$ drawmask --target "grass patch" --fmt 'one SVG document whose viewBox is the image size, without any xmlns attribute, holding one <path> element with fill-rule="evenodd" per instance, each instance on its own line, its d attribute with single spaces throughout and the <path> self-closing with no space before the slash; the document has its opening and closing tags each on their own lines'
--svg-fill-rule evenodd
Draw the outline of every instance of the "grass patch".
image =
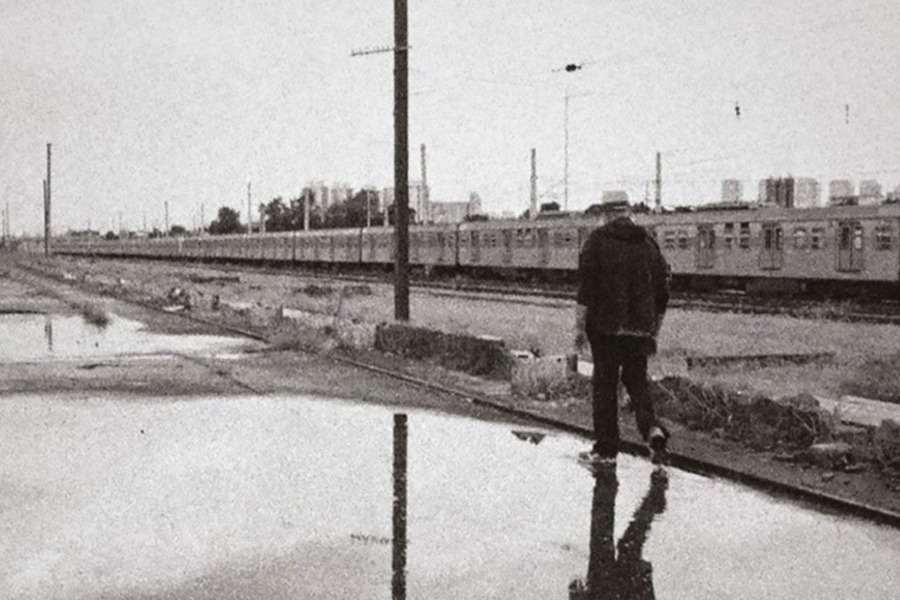
<svg viewBox="0 0 900 600">
<path fill-rule="evenodd" d="M 335 291 L 334 286 L 313 284 L 306 284 L 308 285 L 292 289 L 293 293 L 298 294 L 303 294 L 312 297 L 318 297 L 331 296 Z"/>
<path fill-rule="evenodd" d="M 316 354 L 321 354 L 329 352 L 338 347 L 338 342 L 335 329 L 331 325 L 317 326 L 299 322 L 292 322 L 288 324 L 283 324 L 273 333 L 269 337 L 269 346 L 276 350 L 282 350 L 301 351 Z"/>
<path fill-rule="evenodd" d="M 843 393 L 900 404 L 900 352 L 895 352 L 886 356 L 869 357 L 851 373 L 849 377 L 842 382 L 840 388 Z"/>
</svg>

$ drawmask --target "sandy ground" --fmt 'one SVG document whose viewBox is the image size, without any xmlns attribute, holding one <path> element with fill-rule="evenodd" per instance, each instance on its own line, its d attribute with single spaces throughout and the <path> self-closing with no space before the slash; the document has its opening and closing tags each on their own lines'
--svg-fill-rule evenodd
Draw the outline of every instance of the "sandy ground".
<svg viewBox="0 0 900 600">
<path fill-rule="evenodd" d="M 498 414 L 455 396 L 422 389 L 389 377 L 367 372 L 327 355 L 288 351 L 253 351 L 239 360 L 218 356 L 174 356 L 165 361 L 147 358 L 92 360 L 77 364 L 13 364 L 0 367 L 0 393 L 80 390 L 89 393 L 157 393 L 171 395 L 193 394 L 300 393 L 403 406 L 431 408 L 494 420 Z M 55 302 L 36 290 L 43 285 L 63 289 L 63 294 L 84 294 L 85 287 L 115 292 L 160 301 L 173 286 L 191 289 L 195 314 L 253 327 L 246 319 L 208 308 L 215 294 L 221 302 L 253 306 L 270 312 L 282 306 L 368 324 L 390 319 L 392 304 L 390 286 L 373 286 L 373 294 L 361 295 L 313 297 L 301 291 L 309 284 L 324 285 L 322 280 L 297 277 L 230 273 L 193 265 L 177 266 L 160 263 L 55 259 L 44 266 L 79 284 L 79 288 L 37 282 L 27 285 L 0 277 L 0 284 L 19 291 L 3 295 L 4 302 Z M 730 315 L 700 315 L 673 311 L 664 327 L 662 356 L 653 364 L 656 372 L 682 371 L 685 347 L 708 355 L 710 348 L 730 352 L 753 345 L 776 349 L 833 349 L 847 362 L 884 350 L 895 340 L 896 328 L 813 322 L 784 318 L 753 318 Z M 571 334 L 571 306 L 551 302 L 546 306 L 502 303 L 494 300 L 466 301 L 441 295 L 413 293 L 412 308 L 415 323 L 500 336 L 510 333 L 512 348 L 539 339 L 548 352 L 564 349 Z M 900 484 L 875 473 L 835 473 L 773 461 L 769 455 L 751 453 L 738 446 L 694 432 L 676 429 L 671 448 L 677 452 L 775 481 L 838 496 L 900 512 Z M 359 355 L 388 369 L 445 385 L 583 428 L 590 425 L 590 406 L 584 402 L 537 402 L 510 397 L 508 384 L 480 380 L 434 367 L 363 352 Z M 221 333 L 220 329 L 108 298 L 100 299 L 117 314 L 147 323 L 151 332 Z M 827 389 L 829 384 L 816 366 L 805 377 Z M 637 441 L 631 419 L 623 416 L 624 436 Z M 783 395 L 809 390 L 808 386 L 777 387 Z M 265 331 L 266 323 L 257 323 L 259 331 Z M 547 332 L 535 339 L 534 330 Z"/>
</svg>

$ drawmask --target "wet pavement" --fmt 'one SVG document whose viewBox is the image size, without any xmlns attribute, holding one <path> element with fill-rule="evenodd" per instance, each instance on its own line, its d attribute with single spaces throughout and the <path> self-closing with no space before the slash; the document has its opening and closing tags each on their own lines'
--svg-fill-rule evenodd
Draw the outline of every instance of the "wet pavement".
<svg viewBox="0 0 900 600">
<path fill-rule="evenodd" d="M 151 397 L 6 396 L 0 403 L 0 591 L 1 598 L 30 599 L 199 598 L 388 598 L 391 592 L 393 409 L 297 396 L 203 397 L 167 400 Z M 571 581 L 586 579 L 608 597 L 671 598 L 894 598 L 900 579 L 900 534 L 895 530 L 768 496 L 731 483 L 671 469 L 660 479 L 645 460 L 622 456 L 616 471 L 595 477 L 575 460 L 587 442 L 566 435 L 409 409 L 407 590 L 410 598 L 568 598 Z"/>
<path fill-rule="evenodd" d="M 241 338 L 204 335 L 172 335 L 153 333 L 144 330 L 142 323 L 110 314 L 110 322 L 104 326 L 95 325 L 76 315 L 34 314 L 0 314 L 0 362 L 5 364 L 60 359 L 103 358 L 173 353 L 186 354 L 208 354 L 231 351 L 260 345 Z"/>
</svg>

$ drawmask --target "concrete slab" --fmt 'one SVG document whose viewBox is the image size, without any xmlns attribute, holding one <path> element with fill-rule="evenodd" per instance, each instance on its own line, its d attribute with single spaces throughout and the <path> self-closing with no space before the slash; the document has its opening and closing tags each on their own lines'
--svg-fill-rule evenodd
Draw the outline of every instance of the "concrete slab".
<svg viewBox="0 0 900 600">
<path fill-rule="evenodd" d="M 822 406 L 827 410 L 833 411 L 836 417 L 846 423 L 877 427 L 884 419 L 892 419 L 900 423 L 900 405 L 856 396 L 845 395 L 837 399 L 817 398 Z"/>
<path fill-rule="evenodd" d="M 292 396 L 200 397 L 166 401 L 151 396 L 128 399 L 10 396 L 0 404 L 0 598 L 20 599 L 217 598 L 337 598 L 390 597 L 392 412 L 380 407 Z M 608 540 L 630 539 L 626 546 L 649 579 L 658 598 L 749 598 L 896 597 L 900 540 L 896 530 L 823 513 L 726 482 L 674 470 L 662 486 L 645 461 L 623 455 L 613 478 L 593 478 L 574 458 L 588 445 L 582 440 L 551 432 L 459 418 L 409 410 L 409 468 L 408 589 L 410 598 L 564 598 L 570 583 L 600 561 L 594 533 L 600 527 Z"/>
</svg>

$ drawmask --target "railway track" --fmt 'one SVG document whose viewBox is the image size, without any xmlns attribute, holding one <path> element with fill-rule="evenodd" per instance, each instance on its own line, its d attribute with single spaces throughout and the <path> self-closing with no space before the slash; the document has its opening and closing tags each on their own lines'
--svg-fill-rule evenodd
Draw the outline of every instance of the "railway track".
<svg viewBox="0 0 900 600">
<path fill-rule="evenodd" d="M 736 292 L 701 293 L 673 292 L 669 306 L 678 309 L 714 312 L 732 312 L 744 314 L 778 315 L 821 320 L 900 325 L 900 302 L 894 301 L 871 302 L 848 300 L 838 301 L 778 296 L 757 296 Z M 531 305 L 567 307 L 575 300 L 576 291 L 574 286 L 565 284 L 546 285 L 524 285 L 516 282 L 480 281 L 465 278 L 443 279 L 428 279 L 413 276 L 409 284 L 414 291 L 436 295 Z M 268 266 L 255 266 L 243 264 L 182 262 L 181 265 L 201 269 L 214 269 L 231 273 L 248 273 L 279 276 L 292 275 L 329 281 L 390 285 L 393 281 L 391 274 L 343 273 Z"/>
</svg>

